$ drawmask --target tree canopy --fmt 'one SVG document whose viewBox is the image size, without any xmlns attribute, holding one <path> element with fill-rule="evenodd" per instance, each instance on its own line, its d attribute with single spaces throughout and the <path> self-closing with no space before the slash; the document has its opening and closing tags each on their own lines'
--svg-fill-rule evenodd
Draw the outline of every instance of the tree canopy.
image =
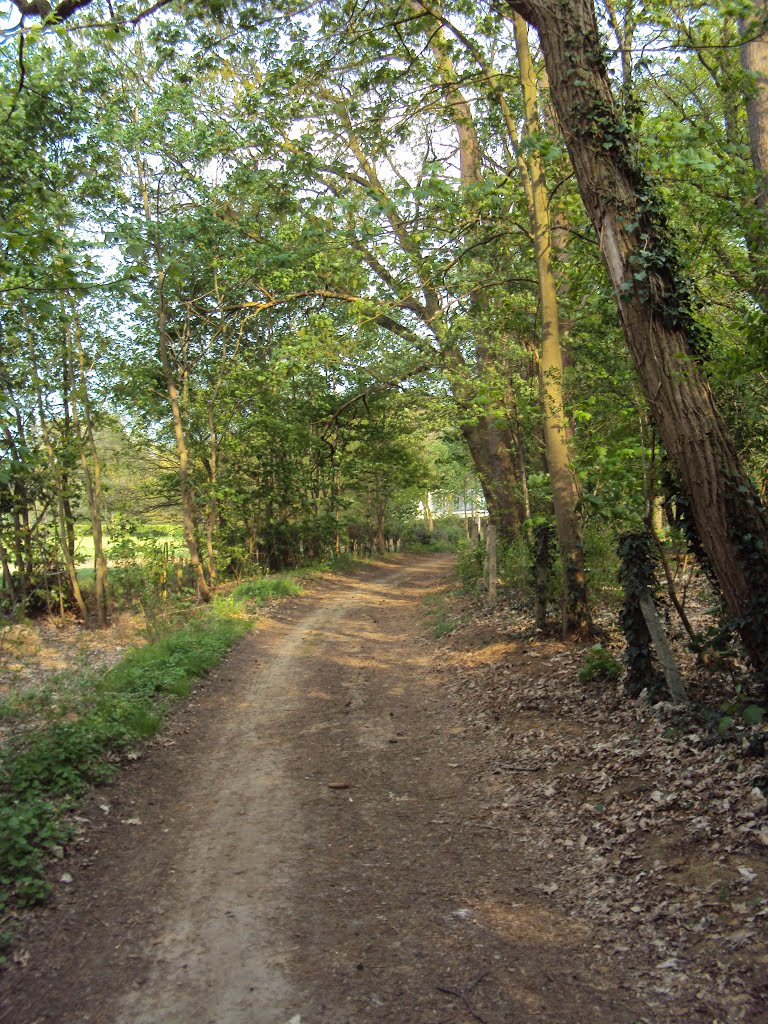
<svg viewBox="0 0 768 1024">
<path fill-rule="evenodd" d="M 0 53 L 0 345 L 2 440 L 0 536 L 5 611 L 26 607 L 54 576 L 85 618 L 103 623 L 108 615 L 108 541 L 136 520 L 175 523 L 183 533 L 189 573 L 202 600 L 226 577 L 353 548 L 385 550 L 413 531 L 415 519 L 478 491 L 505 543 L 533 542 L 533 527 L 552 522 L 559 548 L 564 632 L 590 636 L 590 537 L 650 527 L 661 538 L 661 505 L 717 579 L 730 616 L 757 671 L 767 672 L 768 626 L 766 332 L 766 188 L 768 27 L 765 0 L 670 4 L 624 0 L 489 3 L 398 0 L 374 5 L 336 0 L 300 3 L 15 1 L 7 4 Z M 94 537 L 97 593 L 82 594 L 78 577 L 77 533 Z"/>
</svg>

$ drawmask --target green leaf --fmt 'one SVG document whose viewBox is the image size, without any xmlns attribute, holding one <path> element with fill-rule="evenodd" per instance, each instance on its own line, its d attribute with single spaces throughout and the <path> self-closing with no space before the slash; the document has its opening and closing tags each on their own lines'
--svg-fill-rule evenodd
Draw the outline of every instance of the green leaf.
<svg viewBox="0 0 768 1024">
<path fill-rule="evenodd" d="M 765 707 L 753 704 L 746 707 L 742 713 L 742 717 L 747 725 L 757 725 L 761 723 L 765 715 Z"/>
</svg>

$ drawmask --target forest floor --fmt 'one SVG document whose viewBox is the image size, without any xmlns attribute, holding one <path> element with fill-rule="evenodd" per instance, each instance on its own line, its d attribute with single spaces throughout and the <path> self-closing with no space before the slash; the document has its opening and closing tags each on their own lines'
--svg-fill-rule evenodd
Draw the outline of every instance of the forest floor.
<svg viewBox="0 0 768 1024">
<path fill-rule="evenodd" d="M 305 596 L 278 604 L 175 712 L 163 734 L 130 755 L 114 782 L 95 791 L 78 814 L 78 834 L 51 875 L 57 886 L 50 903 L 19 920 L 12 962 L 0 977 L 0 1021 L 7 1024 L 558 1024 L 764 1023 L 768 1018 L 767 803 L 754 783 L 763 762 L 743 758 L 735 747 L 711 745 L 671 711 L 620 699 L 616 690 L 592 691 L 575 677 L 585 651 L 535 636 L 516 612 L 476 616 L 437 641 L 426 621 L 442 613 L 453 563 L 449 556 L 408 556 L 309 583 Z"/>
</svg>

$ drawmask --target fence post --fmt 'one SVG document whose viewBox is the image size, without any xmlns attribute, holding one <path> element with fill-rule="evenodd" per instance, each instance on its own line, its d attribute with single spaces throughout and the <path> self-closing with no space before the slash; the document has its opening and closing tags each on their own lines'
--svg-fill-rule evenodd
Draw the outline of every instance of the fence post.
<svg viewBox="0 0 768 1024">
<path fill-rule="evenodd" d="M 497 599 L 497 554 L 496 531 L 495 526 L 489 524 L 486 533 L 486 548 L 488 591 L 488 603 L 491 609 L 495 608 Z"/>
</svg>

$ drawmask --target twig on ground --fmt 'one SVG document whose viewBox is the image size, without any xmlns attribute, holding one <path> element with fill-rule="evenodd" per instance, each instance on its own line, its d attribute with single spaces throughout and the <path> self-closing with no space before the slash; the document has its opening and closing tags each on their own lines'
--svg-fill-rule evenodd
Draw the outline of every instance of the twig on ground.
<svg viewBox="0 0 768 1024">
<path fill-rule="evenodd" d="M 437 991 L 450 995 L 461 1000 L 473 1018 L 482 1024 L 488 1024 L 485 1018 L 479 1014 L 467 996 L 490 974 L 486 970 L 471 983 L 463 989 L 454 989 L 444 986 L 436 986 Z"/>
</svg>

